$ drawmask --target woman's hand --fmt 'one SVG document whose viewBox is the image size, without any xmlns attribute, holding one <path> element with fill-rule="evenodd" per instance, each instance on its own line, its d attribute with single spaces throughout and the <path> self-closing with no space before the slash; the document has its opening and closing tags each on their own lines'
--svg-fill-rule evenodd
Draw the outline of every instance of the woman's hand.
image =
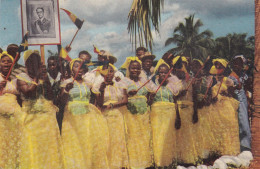
<svg viewBox="0 0 260 169">
<path fill-rule="evenodd" d="M 149 106 L 152 105 L 154 98 L 156 94 L 157 93 L 150 93 L 148 98 L 147 103 Z"/>
<path fill-rule="evenodd" d="M 72 83 L 68 83 L 65 88 L 65 91 L 69 92 L 73 87 L 73 83 L 71 82 Z"/>
<path fill-rule="evenodd" d="M 128 92 L 128 96 L 134 96 L 137 92 L 137 90 L 132 90 Z"/>
<path fill-rule="evenodd" d="M 0 82 L 0 88 L 1 92 L 5 87 L 7 82 L 6 80 L 2 80 L 4 81 Z"/>
</svg>

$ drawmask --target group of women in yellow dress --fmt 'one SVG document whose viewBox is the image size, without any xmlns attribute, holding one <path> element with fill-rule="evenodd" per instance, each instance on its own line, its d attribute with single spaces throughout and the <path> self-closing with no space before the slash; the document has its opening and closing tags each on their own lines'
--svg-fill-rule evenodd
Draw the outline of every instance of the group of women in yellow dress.
<svg viewBox="0 0 260 169">
<path fill-rule="evenodd" d="M 157 63 L 153 68 L 152 64 L 155 56 L 148 52 L 143 48 L 138 48 L 135 56 L 127 57 L 125 62 L 119 70 L 113 65 L 117 60 L 110 52 L 101 50 L 98 54 L 99 64 L 95 66 L 90 60 L 92 56 L 86 51 L 79 52 L 79 58 L 71 60 L 68 64 L 52 56 L 48 58 L 47 68 L 42 62 L 38 51 L 28 50 L 23 53 L 23 57 L 26 71 L 18 74 L 15 79 L 8 78 L 8 73 L 14 60 L 13 56 L 4 50 L 0 55 L 0 67 L 1 71 L 0 82 L 0 168 L 18 168 L 25 169 L 34 168 L 101 169 L 161 167 L 176 163 L 196 164 L 198 160 L 207 158 L 213 153 L 218 153 L 222 155 L 237 155 L 246 148 L 250 149 L 250 131 L 240 126 L 239 112 L 245 109 L 240 108 L 242 103 L 235 95 L 243 88 L 243 84 L 240 80 L 239 64 L 243 63 L 243 56 L 237 57 L 232 64 L 221 58 L 207 59 L 205 64 L 200 60 L 196 59 L 192 60 L 183 56 L 176 56 L 167 52 Z M 229 66 L 234 67 L 233 71 L 229 76 L 224 73 Z"/>
</svg>

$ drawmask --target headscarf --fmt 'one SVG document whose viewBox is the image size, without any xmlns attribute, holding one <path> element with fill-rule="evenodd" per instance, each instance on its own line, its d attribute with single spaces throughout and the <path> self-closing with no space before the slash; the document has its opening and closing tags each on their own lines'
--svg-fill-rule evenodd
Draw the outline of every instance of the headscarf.
<svg viewBox="0 0 260 169">
<path fill-rule="evenodd" d="M 13 63 L 14 59 L 11 55 L 6 52 L 8 51 L 2 51 L 4 52 L 0 53 L 0 58 L 1 60 L 3 56 L 8 56 L 12 61 Z"/>
<path fill-rule="evenodd" d="M 201 66 L 203 66 L 203 62 L 201 60 L 197 59 L 193 59 L 193 61 L 197 61 Z"/>
<path fill-rule="evenodd" d="M 152 59 L 153 60 L 154 60 L 156 56 L 152 54 L 149 52 L 145 52 L 144 55 L 141 55 L 140 58 L 142 61 L 146 58 L 148 57 Z"/>
<path fill-rule="evenodd" d="M 182 62 L 186 62 L 188 65 L 189 63 L 186 57 L 184 56 L 181 57 L 182 61 Z"/>
<path fill-rule="evenodd" d="M 177 56 L 174 58 L 173 57 L 172 64 L 173 66 L 177 63 L 179 59 L 181 59 L 183 63 L 183 61 L 185 62 L 187 61 L 188 64 L 188 62 L 186 58 L 185 57 Z M 179 70 L 186 72 L 184 73 L 188 73 L 185 67 L 185 66 L 182 65 L 182 68 Z M 184 61 L 183 59 L 184 57 L 185 58 Z M 182 63 L 181 62 L 181 64 L 182 64 Z M 186 61 L 185 61 L 185 60 L 186 60 Z"/>
<path fill-rule="evenodd" d="M 171 67 L 162 59 L 160 59 L 157 63 L 156 68 L 155 66 L 154 72 L 157 72 L 160 66 L 164 64 L 169 68 Z"/>
<path fill-rule="evenodd" d="M 241 58 L 244 64 L 247 62 L 246 58 L 242 55 L 238 55 L 234 57 L 234 59 Z"/>
<path fill-rule="evenodd" d="M 134 61 L 136 61 L 141 64 L 139 65 L 142 65 L 141 59 L 140 61 L 139 58 L 135 56 L 129 56 L 131 57 L 127 57 L 125 62 L 124 63 L 121 67 L 122 68 L 126 69 L 126 77 L 129 77 L 130 73 L 129 72 L 129 67 L 131 62 Z"/>
<path fill-rule="evenodd" d="M 108 73 L 108 69 L 104 69 L 103 71 L 103 66 L 99 66 L 98 68 L 97 66 L 96 73 L 97 71 L 96 75 L 100 75 L 99 74 L 106 76 Z M 113 70 L 116 70 L 115 66 L 109 63 L 109 66 L 113 68 Z"/>
<path fill-rule="evenodd" d="M 34 53 L 39 55 L 39 51 L 37 50 L 26 50 L 23 55 L 24 61 L 25 64 L 26 62 L 30 56 Z"/>
<path fill-rule="evenodd" d="M 209 72 L 209 73 L 214 75 L 221 74 L 224 72 L 224 69 L 217 69 L 215 65 L 214 65 L 213 65 L 211 68 Z M 224 59 L 219 58 L 217 59 L 213 59 L 213 62 L 212 60 L 213 64 L 214 64 L 217 62 L 221 63 L 221 65 L 222 65 L 226 68 L 228 64 L 228 62 Z"/>
<path fill-rule="evenodd" d="M 78 62 L 82 62 L 83 60 L 79 58 L 77 58 L 70 61 L 70 68 L 71 72 L 74 64 L 74 63 L 78 61 Z"/>
<path fill-rule="evenodd" d="M 114 57 L 112 53 L 108 51 L 104 51 L 102 54 L 100 51 L 100 55 L 103 56 L 107 57 L 108 60 L 110 56 L 113 60 L 115 64 L 117 62 L 117 58 L 115 56 Z"/>
</svg>

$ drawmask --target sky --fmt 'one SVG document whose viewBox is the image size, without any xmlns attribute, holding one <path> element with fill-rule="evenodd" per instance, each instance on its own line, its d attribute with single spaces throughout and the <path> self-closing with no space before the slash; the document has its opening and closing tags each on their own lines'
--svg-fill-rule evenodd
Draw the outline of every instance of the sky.
<svg viewBox="0 0 260 169">
<path fill-rule="evenodd" d="M 76 58 L 81 50 L 88 50 L 92 56 L 92 60 L 97 60 L 97 56 L 93 51 L 93 45 L 95 45 L 100 49 L 109 50 L 118 60 L 115 66 L 120 66 L 125 60 L 126 56 L 134 56 L 135 50 L 132 46 L 127 29 L 128 20 L 127 18 L 132 2 L 131 0 L 59 0 L 59 7 L 69 10 L 79 18 L 85 21 L 74 41 L 72 45 L 72 49 L 69 54 L 71 58 Z M 250 36 L 254 36 L 255 32 L 254 15 L 254 0 L 164 0 L 164 6 L 162 10 L 160 29 L 160 33 L 153 31 L 154 41 L 153 53 L 158 59 L 168 50 L 175 45 L 164 46 L 166 40 L 173 35 L 173 30 L 180 22 L 184 22 L 184 18 L 195 13 L 195 19 L 200 19 L 205 25 L 201 27 L 200 32 L 208 29 L 212 31 L 215 38 L 221 36 L 225 36 L 229 33 L 246 33 Z M 5 50 L 8 45 L 12 43 L 21 44 L 22 35 L 20 0 L 0 0 L 0 47 Z M 61 43 L 63 47 L 69 44 L 78 28 L 71 22 L 65 11 L 60 10 Z M 57 50 L 57 45 L 45 45 L 45 57 L 47 60 L 47 50 L 51 50 L 55 53 Z M 40 50 L 40 46 L 30 46 L 29 49 Z M 24 63 L 21 58 L 18 63 Z"/>
</svg>

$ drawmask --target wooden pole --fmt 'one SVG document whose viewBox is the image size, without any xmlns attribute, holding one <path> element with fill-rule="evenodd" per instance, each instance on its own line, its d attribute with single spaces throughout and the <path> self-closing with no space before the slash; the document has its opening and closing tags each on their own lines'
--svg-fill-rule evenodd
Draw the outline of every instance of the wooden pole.
<svg viewBox="0 0 260 169">
<path fill-rule="evenodd" d="M 45 64 L 45 56 L 44 49 L 44 45 L 40 45 L 41 58 L 41 62 L 42 62 L 44 66 Z"/>
<path fill-rule="evenodd" d="M 78 28 L 76 32 L 74 35 L 74 36 L 71 41 L 69 45 L 70 48 L 79 30 Z"/>
</svg>

